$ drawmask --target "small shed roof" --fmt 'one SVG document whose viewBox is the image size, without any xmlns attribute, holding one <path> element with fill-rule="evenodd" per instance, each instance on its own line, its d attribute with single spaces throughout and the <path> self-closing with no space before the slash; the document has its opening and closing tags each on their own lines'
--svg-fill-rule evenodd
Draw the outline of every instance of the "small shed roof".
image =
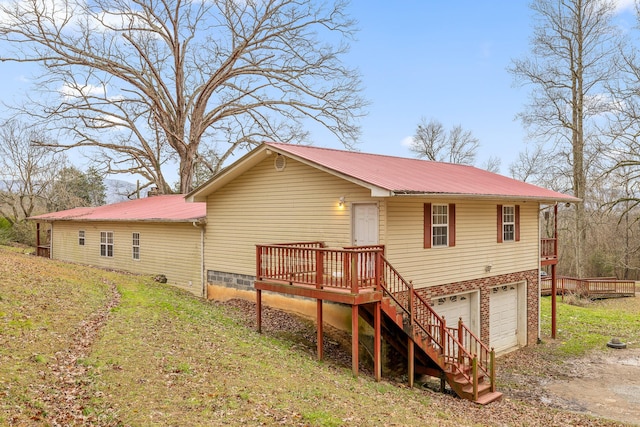
<svg viewBox="0 0 640 427">
<path fill-rule="evenodd" d="M 269 155 L 274 153 L 287 156 L 370 189 L 372 196 L 382 197 L 424 195 L 432 197 L 458 197 L 534 200 L 542 202 L 577 202 L 578 198 L 527 183 L 471 166 L 358 152 L 270 142 L 263 144 L 224 170 L 186 197 L 191 201 L 205 201 L 207 196 L 265 158 L 265 154 Z"/>
<path fill-rule="evenodd" d="M 96 207 L 82 207 L 30 217 L 29 219 L 39 221 L 121 221 L 170 222 L 184 222 L 203 221 L 206 216 L 206 205 L 202 203 L 187 203 L 183 195 L 160 195 Z"/>
</svg>

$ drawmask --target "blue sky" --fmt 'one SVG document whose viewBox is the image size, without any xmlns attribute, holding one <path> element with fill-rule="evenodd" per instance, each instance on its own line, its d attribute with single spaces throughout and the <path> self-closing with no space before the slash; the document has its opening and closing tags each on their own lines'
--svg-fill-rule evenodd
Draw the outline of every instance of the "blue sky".
<svg viewBox="0 0 640 427">
<path fill-rule="evenodd" d="M 359 148 L 363 151 L 411 157 L 411 153 L 404 142 L 413 135 L 421 117 L 438 119 L 447 129 L 459 124 L 481 141 L 476 163 L 481 164 L 491 156 L 501 158 L 501 174 L 508 174 L 508 167 L 526 147 L 526 134 L 521 124 L 515 117 L 525 107 L 529 88 L 514 86 L 512 77 L 507 70 L 512 60 L 530 55 L 529 41 L 533 31 L 533 12 L 528 8 L 529 1 L 467 0 L 450 2 L 440 1 L 382 1 L 352 0 L 352 17 L 359 21 L 360 32 L 349 56 L 350 63 L 359 67 L 366 87 L 366 94 L 372 102 L 369 114 L 362 122 L 363 138 Z M 628 28 L 636 25 L 631 2 L 619 1 L 619 24 Z"/>
<path fill-rule="evenodd" d="M 459 1 L 453 2 L 425 1 L 380 2 L 379 6 L 373 8 L 367 0 L 357 0 L 352 3 L 352 14 L 359 22 L 360 31 L 349 57 L 362 73 L 367 95 L 372 102 L 369 115 L 362 121 L 363 137 L 359 148 L 364 151 L 404 156 L 413 156 L 403 142 L 413 135 L 421 117 L 438 119 L 447 128 L 460 124 L 464 129 L 469 130 L 481 141 L 477 159 L 481 162 L 490 156 L 501 157 L 503 173 L 523 147 L 524 133 L 520 124 L 513 119 L 522 106 L 527 94 L 525 90 L 512 87 L 512 79 L 506 69 L 512 58 L 527 55 L 530 13 L 525 1 Z"/>
<path fill-rule="evenodd" d="M 413 157 L 406 145 L 422 117 L 438 119 L 447 129 L 459 124 L 480 140 L 477 163 L 481 164 L 491 156 L 501 158 L 501 174 L 508 174 L 508 167 L 525 148 L 525 131 L 515 117 L 524 107 L 529 89 L 514 86 L 512 76 L 506 71 L 512 59 L 529 55 L 529 40 L 533 27 L 532 13 L 526 0 L 467 0 L 447 1 L 425 0 L 352 0 L 350 11 L 360 30 L 346 59 L 347 65 L 357 67 L 362 75 L 365 91 L 364 96 L 371 102 L 367 115 L 361 122 L 363 132 L 359 151 Z M 19 98 L 29 90 L 27 65 L 0 63 L 0 95 L 5 102 Z M 630 28 L 636 25 L 631 9 L 632 0 L 619 0 L 621 25 Z M 313 145 L 340 148 L 340 143 L 327 132 L 313 131 L 312 140 Z"/>
</svg>

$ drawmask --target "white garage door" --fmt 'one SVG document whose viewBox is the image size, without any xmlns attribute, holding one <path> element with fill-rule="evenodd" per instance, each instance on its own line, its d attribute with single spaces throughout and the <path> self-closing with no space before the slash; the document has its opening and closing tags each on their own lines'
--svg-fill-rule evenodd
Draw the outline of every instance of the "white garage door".
<svg viewBox="0 0 640 427">
<path fill-rule="evenodd" d="M 446 324 L 450 327 L 457 327 L 458 321 L 460 317 L 467 326 L 471 326 L 471 301 L 470 294 L 464 294 L 462 295 L 449 296 L 433 299 L 433 307 L 438 315 L 445 317 Z"/>
<path fill-rule="evenodd" d="M 518 294 L 516 285 L 510 285 L 493 288 L 491 291 L 490 300 L 490 346 L 494 348 L 496 352 L 504 351 L 518 345 Z"/>
</svg>

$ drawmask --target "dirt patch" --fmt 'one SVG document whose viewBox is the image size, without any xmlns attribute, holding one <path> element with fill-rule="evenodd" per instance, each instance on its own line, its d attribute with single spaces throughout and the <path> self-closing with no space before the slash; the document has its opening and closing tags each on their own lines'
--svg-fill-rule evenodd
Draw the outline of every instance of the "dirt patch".
<svg viewBox="0 0 640 427">
<path fill-rule="evenodd" d="M 115 284 L 110 283 L 111 295 L 104 306 L 80 323 L 68 348 L 55 354 L 55 360 L 49 364 L 49 369 L 41 373 L 44 382 L 32 385 L 34 392 L 47 406 L 46 422 L 54 426 L 77 425 L 97 425 L 97 420 L 89 413 L 85 413 L 85 406 L 92 398 L 88 377 L 88 366 L 78 362 L 87 356 L 102 327 L 106 324 L 110 313 L 113 308 L 119 305 L 120 295 Z M 39 416 L 32 419 L 42 421 Z"/>
<path fill-rule="evenodd" d="M 631 349 L 621 349 L 595 353 L 583 358 L 564 362 L 567 378 L 551 378 L 542 383 L 546 395 L 541 396 L 541 401 L 557 407 L 630 423 L 636 423 L 640 425 L 640 347 Z"/>
</svg>

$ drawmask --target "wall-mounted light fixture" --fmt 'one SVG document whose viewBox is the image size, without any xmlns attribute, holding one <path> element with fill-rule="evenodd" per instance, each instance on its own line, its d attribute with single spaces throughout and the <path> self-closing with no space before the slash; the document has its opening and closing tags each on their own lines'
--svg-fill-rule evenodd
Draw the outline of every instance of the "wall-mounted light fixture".
<svg viewBox="0 0 640 427">
<path fill-rule="evenodd" d="M 344 195 L 343 197 L 342 195 L 339 199 L 339 201 L 338 205 L 340 208 L 344 207 L 345 199 Z"/>
<path fill-rule="evenodd" d="M 489 264 L 485 266 L 485 272 L 489 273 L 490 272 L 492 268 L 492 264 Z"/>
</svg>

